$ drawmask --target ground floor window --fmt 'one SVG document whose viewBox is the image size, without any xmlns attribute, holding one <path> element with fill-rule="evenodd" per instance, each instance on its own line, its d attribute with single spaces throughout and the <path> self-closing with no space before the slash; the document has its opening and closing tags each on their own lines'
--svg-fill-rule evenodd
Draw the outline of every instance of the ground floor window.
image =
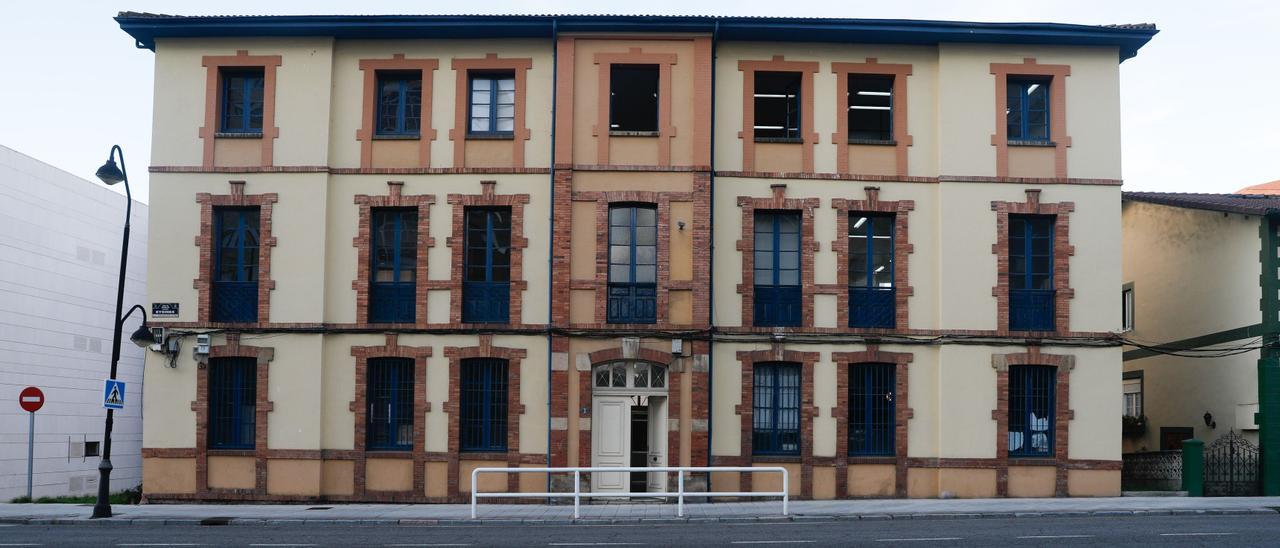
<svg viewBox="0 0 1280 548">
<path fill-rule="evenodd" d="M 251 357 L 210 358 L 208 368 L 208 446 L 212 449 L 253 449 L 255 444 L 256 378 L 256 359 Z"/>
<path fill-rule="evenodd" d="M 853 364 L 849 369 L 848 449 L 850 455 L 867 456 L 886 456 L 894 454 L 895 415 L 894 410 L 896 365 L 888 363 Z"/>
<path fill-rule="evenodd" d="M 490 358 L 464 359 L 461 365 L 461 415 L 460 434 L 462 451 L 507 451 L 508 405 L 508 364 L 506 360 Z"/>
<path fill-rule="evenodd" d="M 763 455 L 797 455 L 800 449 L 800 423 L 801 369 L 799 364 L 782 362 L 755 364 L 754 369 L 753 426 L 753 453 Z"/>
<path fill-rule="evenodd" d="M 375 358 L 369 360 L 367 366 L 367 400 L 368 404 L 367 447 L 374 450 L 411 450 L 413 446 L 414 400 L 414 360 L 407 358 Z"/>
<path fill-rule="evenodd" d="M 1008 420 L 1009 456 L 1051 456 L 1054 444 L 1056 367 L 1037 365 L 1016 365 L 1009 368 Z"/>
</svg>

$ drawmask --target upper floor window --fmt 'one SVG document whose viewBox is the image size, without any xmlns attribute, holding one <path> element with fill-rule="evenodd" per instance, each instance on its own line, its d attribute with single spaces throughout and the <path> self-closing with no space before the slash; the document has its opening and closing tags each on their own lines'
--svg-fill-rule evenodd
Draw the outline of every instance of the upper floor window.
<svg viewBox="0 0 1280 548">
<path fill-rule="evenodd" d="M 610 131 L 635 132 L 657 132 L 659 112 L 659 83 L 660 73 L 658 65 L 644 64 L 611 64 L 610 69 Z"/>
<path fill-rule="evenodd" d="M 1053 245 L 1054 221 L 1053 216 L 1031 215 L 1009 215 L 1009 249 L 1008 253 L 1009 275 L 1009 326 L 1010 330 L 1035 331 L 1050 331 L 1054 329 L 1054 292 Z"/>
<path fill-rule="evenodd" d="M 213 449 L 253 449 L 255 444 L 256 386 L 256 359 L 251 357 L 209 358 L 208 371 L 208 448 Z"/>
<path fill-rule="evenodd" d="M 1008 449 L 1010 456 L 1052 456 L 1054 444 L 1056 368 L 1051 366 L 1031 365 L 1015 365 L 1009 367 L 1008 402 Z"/>
<path fill-rule="evenodd" d="M 367 360 L 367 401 L 368 407 L 366 435 L 367 449 L 380 450 L 411 450 L 413 445 L 414 399 L 414 360 L 407 358 L 377 358 Z"/>
<path fill-rule="evenodd" d="M 1050 134 L 1049 80 L 1041 78 L 1020 78 L 1008 77 L 1007 82 L 1007 108 L 1006 112 L 1007 138 L 1011 141 L 1029 141 L 1048 142 Z"/>
<path fill-rule="evenodd" d="M 506 207 L 486 208 L 470 207 L 465 210 L 465 243 L 462 321 L 480 323 L 507 323 L 509 318 L 511 251 L 511 209 Z"/>
<path fill-rule="evenodd" d="M 262 68 L 226 70 L 222 71 L 222 100 L 221 119 L 219 131 L 227 133 L 261 133 L 263 124 L 264 72 Z"/>
<path fill-rule="evenodd" d="M 783 362 L 756 363 L 753 369 L 753 418 L 752 447 L 755 454 L 769 454 L 794 455 L 799 454 L 800 440 L 801 369 L 799 364 Z"/>
<path fill-rule="evenodd" d="M 893 90 L 894 78 L 890 76 L 852 74 L 848 75 L 848 139 L 878 141 L 893 141 Z"/>
<path fill-rule="evenodd" d="M 476 135 L 509 136 L 513 134 L 515 111 L 515 79 L 513 73 L 485 73 L 472 75 L 470 79 L 470 115 L 469 134 Z"/>
<path fill-rule="evenodd" d="M 795 211 L 756 211 L 754 221 L 754 325 L 759 326 L 797 326 L 801 324 L 801 223 L 801 214 Z"/>
<path fill-rule="evenodd" d="M 1133 283 L 1124 284 L 1122 291 L 1122 307 L 1122 331 L 1133 331 L 1135 322 L 1135 297 Z"/>
<path fill-rule="evenodd" d="M 754 138 L 770 140 L 801 141 L 801 129 L 800 125 L 801 107 L 802 72 L 783 72 L 755 71 L 754 76 Z"/>
<path fill-rule="evenodd" d="M 1143 400 L 1143 371 L 1128 371 L 1123 373 L 1123 412 L 1124 416 L 1133 417 L 1140 417 L 1144 415 Z"/>
<path fill-rule="evenodd" d="M 213 281 L 210 316 L 212 322 L 256 322 L 258 317 L 258 274 L 259 252 L 259 207 L 215 207 L 213 213 L 213 232 L 215 239 L 213 265 Z"/>
<path fill-rule="evenodd" d="M 894 455 L 895 415 L 896 365 L 889 363 L 854 364 L 849 367 L 848 432 L 848 451 L 850 455 L 869 456 Z"/>
<path fill-rule="evenodd" d="M 611 206 L 609 213 L 609 237 L 607 322 L 612 323 L 656 323 L 657 214 L 655 206 L 637 205 Z"/>
<path fill-rule="evenodd" d="M 508 385 L 508 364 L 506 360 L 488 358 L 464 359 L 461 365 L 461 392 L 460 435 L 462 451 L 507 451 Z"/>
<path fill-rule="evenodd" d="M 378 97 L 376 135 L 416 137 L 420 134 L 421 124 L 422 81 L 420 72 L 377 72 L 377 89 Z"/>
<path fill-rule="evenodd" d="M 415 321 L 416 290 L 417 235 L 418 213 L 416 209 L 387 208 L 376 208 L 371 211 L 373 226 L 371 248 L 372 261 L 369 294 L 369 321 L 375 323 L 389 323 L 396 322 L 411 323 Z"/>
<path fill-rule="evenodd" d="M 848 241 L 849 308 L 849 327 L 868 327 L 891 328 L 895 326 L 896 315 L 894 279 L 894 215 L 872 215 L 850 212 Z"/>
</svg>

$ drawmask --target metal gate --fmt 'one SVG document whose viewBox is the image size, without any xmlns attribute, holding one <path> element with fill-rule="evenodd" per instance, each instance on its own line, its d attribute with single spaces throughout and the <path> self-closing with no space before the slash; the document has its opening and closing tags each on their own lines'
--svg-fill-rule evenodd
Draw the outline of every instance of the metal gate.
<svg viewBox="0 0 1280 548">
<path fill-rule="evenodd" d="M 1260 469 L 1260 449 L 1233 430 L 1205 447 L 1204 475 L 1204 496 L 1261 496 Z"/>
</svg>

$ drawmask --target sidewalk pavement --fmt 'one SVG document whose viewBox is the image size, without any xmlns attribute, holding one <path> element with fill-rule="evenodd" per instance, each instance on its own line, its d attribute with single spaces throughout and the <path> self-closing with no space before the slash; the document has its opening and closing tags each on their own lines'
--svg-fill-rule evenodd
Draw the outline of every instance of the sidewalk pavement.
<svg viewBox="0 0 1280 548">
<path fill-rule="evenodd" d="M 1199 498 L 1185 497 L 1118 497 L 1110 498 L 988 499 L 908 499 L 791 501 L 788 517 L 781 514 L 781 502 L 686 503 L 684 518 L 676 517 L 676 504 L 582 504 L 578 521 L 573 519 L 573 505 L 479 504 L 478 520 L 471 520 L 469 504 L 183 504 L 115 505 L 112 519 L 90 520 L 92 505 L 62 504 L 0 504 L 0 524 L 60 525 L 64 524 L 207 525 L 278 525 L 282 524 L 363 525 L 568 524 L 668 522 L 889 519 L 951 519 L 1098 516 L 1278 513 L 1280 497 Z"/>
</svg>

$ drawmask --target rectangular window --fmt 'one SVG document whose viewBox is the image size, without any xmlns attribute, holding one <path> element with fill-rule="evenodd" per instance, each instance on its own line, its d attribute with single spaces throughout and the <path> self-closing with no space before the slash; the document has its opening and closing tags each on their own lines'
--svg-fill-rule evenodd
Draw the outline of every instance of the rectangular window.
<svg viewBox="0 0 1280 548">
<path fill-rule="evenodd" d="M 213 322 L 256 322 L 258 317 L 259 208 L 215 207 L 213 211 L 213 231 L 215 240 L 213 244 L 213 276 L 210 317 Z"/>
<path fill-rule="evenodd" d="M 262 134 L 264 103 L 264 70 L 261 68 L 249 69 L 223 70 L 222 75 L 222 106 L 219 131 L 225 133 L 239 133 Z"/>
<path fill-rule="evenodd" d="M 371 241 L 371 270 L 368 307 L 369 321 L 373 323 L 411 323 L 415 322 L 416 296 L 417 237 L 418 215 L 417 209 L 377 208 L 371 211 L 372 220 Z"/>
<path fill-rule="evenodd" d="M 757 139 L 800 142 L 801 138 L 801 128 L 800 124 L 801 104 L 802 72 L 781 72 L 755 71 L 754 76 L 754 135 Z"/>
<path fill-rule="evenodd" d="M 801 251 L 801 214 L 794 211 L 759 211 L 755 213 L 754 234 L 754 322 L 756 326 L 799 326 L 801 322 Z"/>
<path fill-rule="evenodd" d="M 1051 331 L 1055 329 L 1054 316 L 1054 290 L 1053 247 L 1054 221 L 1053 216 L 1021 215 L 1009 215 L 1009 224 L 1009 329 L 1017 331 Z"/>
<path fill-rule="evenodd" d="M 253 449 L 255 441 L 256 383 L 256 359 L 249 357 L 210 358 L 208 368 L 208 445 L 210 449 Z"/>
<path fill-rule="evenodd" d="M 503 359 L 479 358 L 463 360 L 461 366 L 461 415 L 460 434 L 462 451 L 507 451 L 508 381 L 508 363 Z"/>
<path fill-rule="evenodd" d="M 1125 285 L 1122 291 L 1122 331 L 1126 332 L 1134 330 L 1135 306 L 1135 297 L 1133 285 L 1130 283 Z"/>
<path fill-rule="evenodd" d="M 1017 78 L 1009 77 L 1007 81 L 1007 107 L 1006 111 L 1007 139 L 1013 141 L 1049 142 L 1050 131 L 1049 80 L 1041 78 Z"/>
<path fill-rule="evenodd" d="M 374 358 L 367 361 L 367 403 L 368 407 L 366 437 L 367 448 L 373 450 L 411 450 L 413 446 L 414 398 L 414 360 L 406 358 Z"/>
<path fill-rule="evenodd" d="M 609 213 L 609 257 L 607 322 L 612 323 L 656 323 L 657 219 L 656 207 L 649 205 L 622 205 L 611 207 Z"/>
<path fill-rule="evenodd" d="M 514 133 L 515 100 L 515 79 L 513 73 L 503 73 L 489 74 L 473 74 L 470 79 L 470 122 L 468 131 L 469 135 L 510 136 Z"/>
<path fill-rule="evenodd" d="M 659 112 L 659 83 L 660 73 L 658 65 L 611 64 L 610 69 L 610 131 L 631 132 L 657 132 Z"/>
<path fill-rule="evenodd" d="M 848 136 L 850 140 L 893 141 L 893 76 L 850 74 L 848 78 Z"/>
<path fill-rule="evenodd" d="M 1056 368 L 1051 366 L 1029 365 L 1015 365 L 1009 367 L 1008 404 L 1008 450 L 1010 456 L 1048 457 L 1053 455 L 1055 415 Z"/>
<path fill-rule="evenodd" d="M 798 455 L 800 443 L 800 407 L 801 389 L 800 366 L 794 363 L 756 363 L 753 369 L 754 382 L 753 393 L 753 453 L 760 455 Z"/>
<path fill-rule="evenodd" d="M 94 441 L 90 442 L 84 442 L 83 457 L 95 457 L 100 456 L 100 442 Z"/>
<path fill-rule="evenodd" d="M 420 133 L 421 123 L 422 83 L 421 72 L 377 72 L 377 90 L 378 94 L 376 135 L 387 136 L 418 137 Z"/>
<path fill-rule="evenodd" d="M 507 323 L 509 319 L 511 248 L 511 209 L 506 207 L 494 208 L 467 208 L 465 212 L 465 247 L 462 321 L 470 323 Z"/>
<path fill-rule="evenodd" d="M 887 456 L 895 454 L 895 413 L 896 365 L 890 363 L 852 364 L 849 369 L 848 450 L 850 455 L 865 456 Z"/>
<path fill-rule="evenodd" d="M 1143 402 L 1143 371 L 1132 371 L 1123 373 L 1123 412 L 1125 416 L 1134 417 L 1140 417 L 1144 415 Z"/>
<path fill-rule="evenodd" d="M 849 216 L 848 234 L 849 322 L 849 327 L 884 328 L 894 328 L 896 321 L 896 306 L 894 282 L 894 227 L 895 217 L 891 215 L 874 215 L 852 212 Z"/>
</svg>

